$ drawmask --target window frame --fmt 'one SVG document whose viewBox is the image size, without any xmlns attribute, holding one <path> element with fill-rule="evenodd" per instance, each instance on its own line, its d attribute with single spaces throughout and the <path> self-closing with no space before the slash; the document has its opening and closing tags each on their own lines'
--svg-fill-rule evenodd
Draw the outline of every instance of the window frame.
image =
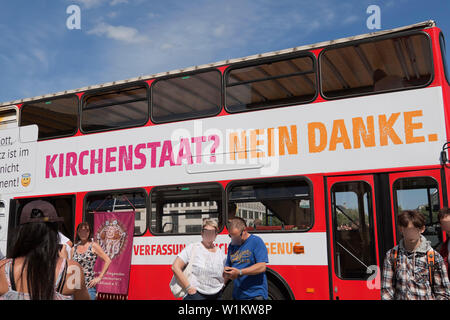
<svg viewBox="0 0 450 320">
<path fill-rule="evenodd" d="M 89 221 L 87 218 L 88 210 L 87 202 L 89 197 L 98 195 L 107 194 L 105 195 L 116 193 L 142 192 L 145 196 L 145 209 L 146 207 L 145 220 L 146 218 L 144 232 L 141 234 L 134 234 L 134 230 L 133 233 L 133 237 L 140 237 L 144 236 L 149 228 L 149 195 L 144 188 L 128 188 L 126 189 L 117 189 L 107 190 L 95 191 L 89 192 L 84 195 L 83 204 L 82 218 L 82 222 Z M 133 230 L 135 226 L 135 222 L 133 222 Z M 93 222 L 91 227 L 94 228 Z M 77 227 L 75 224 L 75 228 Z M 93 217 L 92 220 L 93 221 Z"/>
<path fill-rule="evenodd" d="M 318 75 L 319 71 L 318 64 L 318 60 L 312 52 L 308 51 L 303 51 L 299 52 L 291 53 L 281 55 L 276 57 L 268 57 L 255 60 L 251 61 L 239 62 L 235 64 L 230 65 L 225 71 L 223 75 L 223 90 L 222 88 L 223 96 L 223 104 L 224 108 L 228 113 L 233 114 L 242 113 L 272 109 L 283 107 L 296 106 L 302 105 L 314 102 L 317 98 L 319 94 L 319 88 L 318 84 L 320 80 Z M 234 111 L 229 109 L 226 101 L 227 97 L 227 84 L 228 74 L 232 71 L 238 69 L 255 66 L 261 65 L 269 63 L 280 62 L 288 60 L 292 60 L 297 58 L 301 58 L 304 57 L 311 57 L 313 64 L 313 70 L 315 77 L 315 93 L 311 100 L 306 101 L 297 103 L 286 103 L 276 104 L 269 106 L 260 107 L 249 110 L 242 110 Z"/>
<path fill-rule="evenodd" d="M 151 95 L 150 104 L 150 118 L 152 123 L 156 124 L 173 123 L 190 120 L 207 118 L 210 117 L 214 117 L 218 115 L 222 112 L 223 108 L 224 95 L 223 86 L 224 78 L 220 70 L 214 66 L 210 68 L 200 69 L 192 71 L 185 72 L 179 73 L 173 75 L 156 78 L 152 83 L 150 89 L 150 97 Z M 217 111 L 213 114 L 208 115 L 196 116 L 184 117 L 180 119 L 163 121 L 155 120 L 153 113 L 154 105 L 153 107 L 154 98 L 153 100 L 154 92 L 154 87 L 158 82 L 172 79 L 185 77 L 190 76 L 194 76 L 203 73 L 212 72 L 210 71 L 214 71 L 218 73 L 220 77 L 220 83 L 218 88 L 220 96 L 220 104 Z"/>
<path fill-rule="evenodd" d="M 395 92 L 408 90 L 424 88 L 429 86 L 434 81 L 435 77 L 435 65 L 433 51 L 433 46 L 431 36 L 422 29 L 418 30 L 411 30 L 397 33 L 378 36 L 373 37 L 359 40 L 355 40 L 328 46 L 323 49 L 319 54 L 318 59 L 318 66 L 319 88 L 320 96 L 327 101 L 331 101 L 335 100 L 344 99 L 374 95 L 379 94 Z M 329 50 L 352 46 L 356 44 L 361 44 L 374 42 L 391 39 L 399 37 L 403 37 L 408 36 L 417 35 L 422 34 L 426 36 L 428 43 L 429 50 L 431 58 L 431 76 L 429 81 L 425 84 L 418 86 L 413 86 L 405 88 L 390 89 L 386 90 L 382 90 L 374 92 L 352 94 L 336 97 L 328 97 L 324 94 L 322 84 L 322 64 L 321 60 L 323 55 Z"/>
<path fill-rule="evenodd" d="M 148 122 L 150 117 L 150 106 L 152 98 L 151 97 L 151 92 L 148 83 L 145 81 L 136 81 L 138 82 L 133 82 L 107 87 L 102 88 L 84 92 L 79 104 L 79 131 L 85 135 L 96 133 L 118 130 L 141 127 L 145 126 Z M 87 131 L 82 127 L 83 115 L 83 109 L 86 105 L 86 101 L 90 98 L 96 95 L 113 91 L 119 91 L 134 87 L 141 87 L 145 88 L 147 95 L 147 100 L 146 98 L 147 106 L 147 115 L 145 119 L 142 123 L 135 124 L 130 126 L 121 126 L 107 129 L 91 130 Z"/>
<path fill-rule="evenodd" d="M 364 180 L 352 180 L 348 181 L 342 181 L 336 182 L 330 186 L 329 193 L 330 191 L 330 206 L 332 210 L 331 213 L 331 225 L 333 237 L 333 254 L 334 268 L 333 272 L 338 279 L 346 281 L 365 281 L 372 275 L 367 273 L 367 278 L 345 278 L 338 274 L 337 269 L 338 264 L 337 257 L 337 240 L 336 238 L 337 234 L 336 230 L 337 224 L 337 218 L 333 209 L 332 200 L 333 202 L 333 188 L 337 185 L 343 184 L 362 183 L 366 184 L 370 190 L 370 197 L 368 197 L 368 210 L 370 210 L 372 214 L 369 223 L 369 227 L 372 233 L 371 235 L 373 240 L 372 242 L 372 246 L 374 262 L 376 264 L 378 256 L 377 248 L 377 244 L 375 240 L 375 232 L 376 216 L 373 216 L 377 213 L 375 211 L 376 205 L 374 200 L 373 202 L 374 192 L 374 188 L 368 181 Z"/>
<path fill-rule="evenodd" d="M 155 236 L 197 236 L 201 234 L 201 232 L 197 233 L 160 233 L 152 231 L 152 222 L 154 217 L 152 207 L 153 203 L 152 201 L 153 193 L 158 191 L 158 189 L 170 187 L 192 187 L 204 185 L 214 185 L 219 186 L 221 195 L 222 207 L 222 212 L 219 211 L 218 221 L 221 214 L 222 216 L 222 226 L 219 222 L 219 229 L 217 234 L 219 234 L 224 230 L 226 223 L 226 216 L 225 212 L 226 208 L 224 189 L 222 185 L 218 182 L 199 182 L 201 183 L 196 183 L 169 185 L 162 185 L 156 186 L 151 189 L 148 197 L 149 201 L 150 213 L 149 211 L 150 217 L 148 221 L 149 228 L 148 229 L 151 234 Z M 200 200 L 203 201 L 213 201 L 211 200 Z M 188 208 L 186 207 L 180 207 L 175 208 Z M 183 216 L 187 216 L 186 212 Z M 194 214 L 200 214 L 198 213 L 191 213 Z M 184 202 L 188 203 L 189 201 Z M 157 214 L 157 212 L 154 213 Z"/>
<path fill-rule="evenodd" d="M 289 177 L 270 178 L 254 179 L 236 180 L 229 182 L 225 190 L 226 210 L 225 218 L 228 222 L 228 210 L 229 212 L 228 203 L 230 202 L 229 197 L 232 188 L 238 186 L 242 186 L 254 184 L 264 184 L 276 182 L 306 182 L 309 188 L 310 194 L 310 199 L 311 221 L 309 228 L 301 230 L 249 230 L 248 233 L 259 233 L 263 234 L 270 233 L 306 233 L 313 229 L 315 225 L 314 189 L 314 186 L 311 180 L 306 176 L 293 176 Z"/>
<path fill-rule="evenodd" d="M 71 137 L 77 134 L 78 130 L 80 129 L 81 109 L 80 105 L 81 101 L 77 94 L 67 94 L 50 98 L 45 98 L 32 101 L 26 102 L 22 104 L 18 113 L 17 114 L 18 117 L 17 122 L 19 126 L 22 126 L 22 116 L 23 110 L 30 105 L 38 103 L 48 102 L 66 98 L 75 98 L 77 101 L 76 109 L 77 111 L 76 118 L 77 116 L 76 123 L 76 128 L 72 133 L 44 138 L 39 138 L 39 132 L 37 141 L 43 141 L 56 139 L 68 137 Z"/>
<path fill-rule="evenodd" d="M 441 52 L 442 61 L 445 77 L 448 85 L 450 86 L 450 72 L 446 57 L 447 48 L 446 47 L 445 37 L 442 31 L 441 31 L 439 35 L 440 52 Z"/>
</svg>

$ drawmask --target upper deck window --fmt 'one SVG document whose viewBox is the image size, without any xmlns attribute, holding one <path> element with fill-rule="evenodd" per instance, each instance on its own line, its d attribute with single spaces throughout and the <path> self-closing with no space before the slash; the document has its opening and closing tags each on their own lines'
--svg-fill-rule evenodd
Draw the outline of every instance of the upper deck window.
<svg viewBox="0 0 450 320">
<path fill-rule="evenodd" d="M 158 123 L 198 118 L 208 116 L 212 116 L 220 112 L 221 104 L 221 75 L 219 71 L 213 70 L 194 74 L 159 80 L 155 82 L 152 88 L 152 120 Z"/>
<path fill-rule="evenodd" d="M 148 101 L 148 91 L 147 87 L 142 85 L 138 86 L 135 85 L 130 87 L 101 92 L 90 95 L 84 101 L 81 118 L 81 127 L 84 132 L 94 132 L 131 127 L 143 125 L 147 122 L 149 106 Z"/>
<path fill-rule="evenodd" d="M 17 112 L 16 107 L 7 107 L 5 108 L 0 108 L 0 127 L 6 125 L 10 124 L 18 122 L 17 121 Z"/>
<path fill-rule="evenodd" d="M 411 35 L 399 36 L 387 39 L 367 41 L 325 50 L 320 56 L 321 82 L 322 92 L 326 98 L 333 98 L 409 88 L 427 85 L 432 78 L 433 73 L 431 48 L 429 38 L 425 33 Z"/>
<path fill-rule="evenodd" d="M 38 140 L 42 140 L 73 135 L 77 132 L 78 124 L 78 99 L 75 95 L 70 97 L 58 98 L 35 103 L 33 102 L 25 104 L 21 109 L 20 126 L 25 126 L 35 124 L 38 126 Z"/>
<path fill-rule="evenodd" d="M 233 68 L 228 71 L 226 75 L 226 107 L 229 112 L 236 112 L 302 103 L 310 101 L 316 96 L 316 80 L 314 60 L 308 56 L 300 57 L 265 63 L 239 68 Z"/>
<path fill-rule="evenodd" d="M 443 65 L 445 74 L 447 81 L 447 82 L 450 86 L 450 76 L 447 63 L 446 56 L 446 46 L 444 37 L 442 31 L 440 34 L 440 45 L 442 57 Z"/>
</svg>

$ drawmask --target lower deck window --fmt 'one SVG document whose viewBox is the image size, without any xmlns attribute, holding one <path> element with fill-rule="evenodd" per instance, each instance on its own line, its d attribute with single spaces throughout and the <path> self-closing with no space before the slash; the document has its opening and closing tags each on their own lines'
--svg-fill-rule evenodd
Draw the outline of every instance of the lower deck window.
<svg viewBox="0 0 450 320">
<path fill-rule="evenodd" d="M 200 185 L 156 187 L 151 194 L 152 218 L 152 224 L 151 229 L 154 234 L 200 234 L 202 225 L 204 219 L 212 219 L 217 221 L 220 229 L 222 225 L 222 188 L 217 184 L 200 184 Z"/>
<path fill-rule="evenodd" d="M 74 237 L 74 227 L 75 205 L 75 196 L 59 196 L 55 197 L 29 198 L 16 200 L 15 206 L 17 214 L 15 216 L 15 220 L 13 224 L 18 227 L 23 207 L 31 201 L 40 200 L 46 201 L 50 203 L 54 206 L 59 217 L 63 217 L 64 221 L 58 225 L 59 231 L 72 241 L 73 241 Z"/>
<path fill-rule="evenodd" d="M 228 219 L 237 216 L 246 220 L 249 231 L 305 231 L 311 228 L 313 223 L 313 218 L 311 189 L 309 185 L 306 181 L 291 180 L 283 181 L 266 181 L 239 183 L 231 187 L 228 194 Z"/>
<path fill-rule="evenodd" d="M 135 215 L 135 222 L 134 235 L 137 236 L 142 235 L 146 232 L 147 220 L 146 198 L 147 194 L 143 191 L 129 191 L 125 192 L 117 191 L 112 192 L 98 193 L 90 195 L 89 194 L 86 200 L 86 204 L 85 221 L 89 222 L 93 228 L 94 216 L 95 212 L 117 212 L 134 211 Z"/>
</svg>

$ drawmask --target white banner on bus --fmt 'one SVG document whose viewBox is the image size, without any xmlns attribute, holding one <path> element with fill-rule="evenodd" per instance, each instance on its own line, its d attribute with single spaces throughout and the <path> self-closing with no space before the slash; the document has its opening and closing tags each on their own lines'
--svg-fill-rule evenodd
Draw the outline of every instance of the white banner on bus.
<svg viewBox="0 0 450 320">
<path fill-rule="evenodd" d="M 447 140 L 441 86 L 404 91 L 243 113 L 204 119 L 165 124 L 38 142 L 36 181 L 39 185 L 37 193 L 42 194 L 132 188 L 138 187 L 289 175 L 299 175 L 326 172 L 350 171 L 433 165 L 439 164 L 439 157 L 442 146 Z"/>
</svg>

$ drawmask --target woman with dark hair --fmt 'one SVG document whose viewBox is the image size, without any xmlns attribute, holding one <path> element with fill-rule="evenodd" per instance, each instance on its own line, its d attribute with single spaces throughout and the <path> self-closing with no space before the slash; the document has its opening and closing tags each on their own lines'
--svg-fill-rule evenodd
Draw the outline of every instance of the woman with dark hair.
<svg viewBox="0 0 450 320">
<path fill-rule="evenodd" d="M 92 241 L 91 229 L 89 224 L 86 222 L 82 222 L 77 226 L 75 244 L 71 251 L 72 259 L 77 262 L 82 266 L 84 273 L 86 288 L 87 286 L 91 300 L 95 300 L 97 291 L 96 290 L 96 285 L 100 282 L 107 271 L 111 262 L 111 260 L 98 243 Z M 100 257 L 104 262 L 103 268 L 98 277 L 95 277 L 94 268 L 97 257 Z"/>
<path fill-rule="evenodd" d="M 0 263 L 0 300 L 59 300 L 80 299 L 90 300 L 84 281 L 84 277 L 79 264 L 73 261 L 68 261 L 59 257 L 59 239 L 57 222 L 61 221 L 56 212 L 55 208 L 48 201 L 36 200 L 25 205 L 22 211 L 19 224 L 10 257 Z"/>
</svg>

